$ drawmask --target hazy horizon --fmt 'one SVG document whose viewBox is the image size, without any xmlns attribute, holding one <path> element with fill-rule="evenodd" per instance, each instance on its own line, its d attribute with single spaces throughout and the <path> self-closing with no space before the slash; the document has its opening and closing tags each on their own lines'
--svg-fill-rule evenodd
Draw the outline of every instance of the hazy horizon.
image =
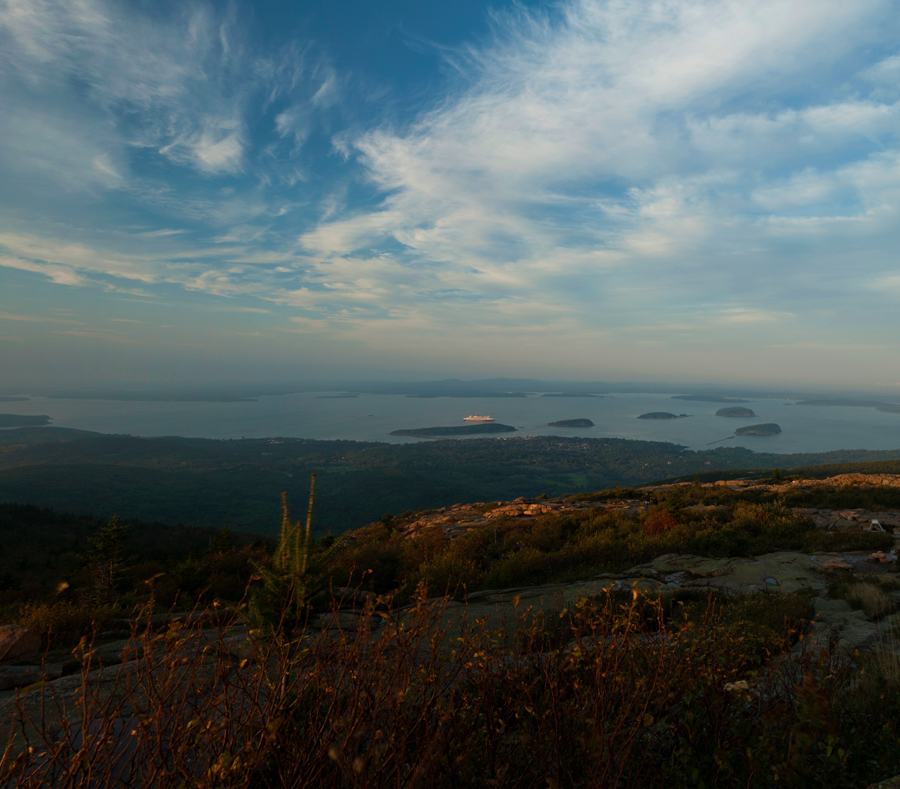
<svg viewBox="0 0 900 789">
<path fill-rule="evenodd" d="M 487 392 L 514 392 L 537 393 L 555 392 L 608 394 L 643 393 L 796 399 L 815 398 L 844 398 L 871 399 L 885 402 L 900 401 L 900 392 L 896 398 L 885 388 L 844 388 L 754 383 L 668 380 L 604 381 L 581 379 L 548 379 L 520 376 L 482 378 L 438 377 L 407 377 L 356 378 L 351 377 L 296 380 L 231 380 L 198 382 L 194 380 L 159 382 L 120 382 L 103 385 L 58 385 L 0 386 L 0 397 L 18 396 L 99 399 L 132 395 L 139 399 L 145 394 L 149 397 L 170 396 L 179 399 L 253 398 L 310 392 L 325 393 L 353 392 L 375 394 L 404 394 L 440 397 L 480 397 Z M 15 411 L 15 402 L 0 403 L 0 410 Z"/>
<path fill-rule="evenodd" d="M 675 382 L 686 387 L 701 385 L 900 393 L 898 326 L 900 223 L 900 15 L 897 1 L 731 0 L 500 0 L 489 5 L 350 0 L 331 3 L 86 0 L 8 0 L 0 6 L 0 358 L 3 390 L 234 386 L 290 380 L 426 380 L 528 375 L 544 379 Z"/>
</svg>

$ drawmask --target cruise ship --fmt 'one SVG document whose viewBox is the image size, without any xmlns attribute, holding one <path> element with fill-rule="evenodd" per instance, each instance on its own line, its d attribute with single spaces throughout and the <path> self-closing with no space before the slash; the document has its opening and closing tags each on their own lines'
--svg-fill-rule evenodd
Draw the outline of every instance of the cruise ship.
<svg viewBox="0 0 900 789">
<path fill-rule="evenodd" d="M 495 421 L 493 417 L 481 415 L 469 415 L 471 416 L 464 417 L 463 421 L 472 422 L 493 422 Z"/>
</svg>

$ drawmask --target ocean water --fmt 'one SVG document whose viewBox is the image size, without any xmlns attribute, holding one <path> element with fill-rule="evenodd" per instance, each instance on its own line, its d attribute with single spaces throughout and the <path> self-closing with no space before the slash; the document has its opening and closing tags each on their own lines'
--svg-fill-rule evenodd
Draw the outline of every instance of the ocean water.
<svg viewBox="0 0 900 789">
<path fill-rule="evenodd" d="M 671 442 L 699 450 L 731 435 L 736 428 L 749 424 L 776 422 L 784 432 L 775 436 L 740 436 L 711 446 L 742 446 L 756 451 L 781 453 L 818 452 L 845 449 L 900 449 L 900 415 L 860 407 L 787 405 L 784 400 L 749 400 L 741 405 L 756 412 L 758 419 L 715 417 L 715 411 L 727 404 L 671 400 L 669 395 L 634 393 L 592 398 L 563 398 L 532 395 L 525 398 L 445 398 L 423 399 L 394 395 L 360 395 L 354 398 L 324 398 L 320 392 L 263 397 L 253 402 L 140 402 L 89 400 L 61 400 L 38 397 L 22 402 L 0 403 L 0 413 L 49 414 L 54 426 L 141 436 L 181 436 L 215 438 L 294 437 L 404 443 L 427 440 L 389 435 L 395 429 L 464 424 L 463 417 L 472 414 L 492 415 L 498 422 L 516 427 L 519 431 L 499 436 L 544 435 L 627 438 Z M 591 428 L 551 428 L 547 422 L 586 417 L 596 424 Z M 637 415 L 653 411 L 690 414 L 689 418 L 673 420 L 639 420 Z"/>
</svg>

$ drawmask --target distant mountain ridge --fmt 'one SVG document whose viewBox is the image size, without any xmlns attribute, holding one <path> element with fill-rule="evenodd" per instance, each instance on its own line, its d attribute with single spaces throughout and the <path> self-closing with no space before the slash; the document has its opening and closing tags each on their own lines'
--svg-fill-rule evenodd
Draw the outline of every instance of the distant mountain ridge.
<svg viewBox="0 0 900 789">
<path fill-rule="evenodd" d="M 673 398 L 701 402 L 735 402 L 746 398 L 800 400 L 807 404 L 829 400 L 834 404 L 837 399 L 868 401 L 872 407 L 895 405 L 872 400 L 870 394 L 852 392 L 818 393 L 814 391 L 737 387 L 703 383 L 685 387 L 684 382 L 644 381 L 581 381 L 527 378 L 504 378 L 470 379 L 449 378 L 430 381 L 394 381 L 352 380 L 273 382 L 251 385 L 242 384 L 210 385 L 185 384 L 159 388 L 120 386 L 73 388 L 34 387 L 29 390 L 3 388 L 0 396 L 17 397 L 36 395 L 60 399 L 107 399 L 111 400 L 208 402 L 253 400 L 261 396 L 272 396 L 308 392 L 354 392 L 372 394 L 395 394 L 437 397 L 448 396 L 488 396 L 492 393 L 547 393 L 562 392 L 568 395 L 630 393 L 673 394 Z"/>
</svg>

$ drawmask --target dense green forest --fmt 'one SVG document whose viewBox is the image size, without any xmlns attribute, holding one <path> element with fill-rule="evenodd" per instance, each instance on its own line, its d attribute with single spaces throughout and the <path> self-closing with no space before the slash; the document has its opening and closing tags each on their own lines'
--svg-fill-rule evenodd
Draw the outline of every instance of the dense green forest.
<svg viewBox="0 0 900 789">
<path fill-rule="evenodd" d="M 562 495 L 714 471 L 718 477 L 737 471 L 899 460 L 900 451 L 851 450 L 823 453 L 783 455 L 757 453 L 734 446 L 694 452 L 670 443 L 605 438 L 521 437 L 472 440 L 445 440 L 397 445 L 371 442 L 327 441 L 288 438 L 221 440 L 170 437 L 144 438 L 44 427 L 0 431 L 0 501 L 30 504 L 104 518 L 116 515 L 144 520 L 249 531 L 272 536 L 279 520 L 280 492 L 287 491 L 292 502 L 305 500 L 309 472 L 319 473 L 319 503 L 314 527 L 317 534 L 339 533 L 377 520 L 386 514 L 433 508 L 458 502 L 510 500 L 518 496 Z"/>
</svg>

